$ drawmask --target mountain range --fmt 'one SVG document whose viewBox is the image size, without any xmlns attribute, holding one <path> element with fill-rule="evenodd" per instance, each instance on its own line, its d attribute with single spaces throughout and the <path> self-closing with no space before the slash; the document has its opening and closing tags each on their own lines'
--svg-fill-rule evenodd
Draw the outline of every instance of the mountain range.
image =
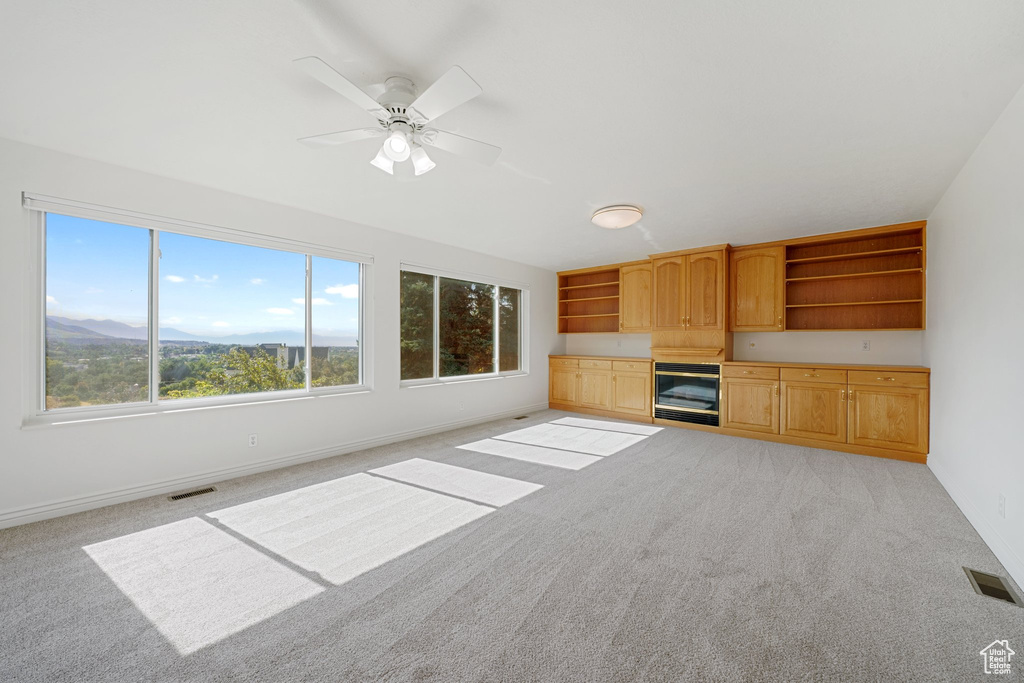
<svg viewBox="0 0 1024 683">
<path fill-rule="evenodd" d="M 79 320 L 58 316 L 46 316 L 47 337 L 74 344 L 91 344 L 116 342 L 141 343 L 147 341 L 148 329 L 144 326 L 134 326 L 108 319 L 101 320 L 89 319 Z M 305 342 L 303 331 L 285 330 L 218 336 L 199 336 L 173 328 L 159 328 L 160 339 L 164 341 L 251 345 L 261 343 L 281 343 L 290 346 L 303 346 Z M 357 346 L 355 336 L 328 336 L 313 334 L 313 343 L 317 346 Z"/>
</svg>

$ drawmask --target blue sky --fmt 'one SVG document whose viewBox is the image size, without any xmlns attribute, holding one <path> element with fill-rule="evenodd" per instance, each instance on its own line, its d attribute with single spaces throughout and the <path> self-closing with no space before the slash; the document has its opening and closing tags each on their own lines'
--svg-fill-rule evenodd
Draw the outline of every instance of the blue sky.
<svg viewBox="0 0 1024 683">
<path fill-rule="evenodd" d="M 162 232 L 160 236 L 160 328 L 171 327 L 197 335 L 222 336 L 274 330 L 304 330 L 305 255 Z M 47 314 L 76 318 L 110 319 L 136 326 L 146 324 L 147 308 L 149 230 L 53 214 L 47 214 Z M 313 329 L 317 335 L 356 335 L 358 312 L 358 263 L 313 257 Z"/>
</svg>

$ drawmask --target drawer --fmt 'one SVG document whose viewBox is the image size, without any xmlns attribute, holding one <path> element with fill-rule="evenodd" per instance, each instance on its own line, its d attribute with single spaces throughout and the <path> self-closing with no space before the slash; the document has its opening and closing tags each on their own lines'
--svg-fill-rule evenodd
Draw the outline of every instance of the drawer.
<svg viewBox="0 0 1024 683">
<path fill-rule="evenodd" d="M 849 384 L 876 386 L 891 386 L 921 388 L 927 388 L 929 384 L 929 373 L 849 370 Z"/>
<path fill-rule="evenodd" d="M 781 368 L 780 373 L 780 377 L 781 381 L 800 382 L 847 383 L 848 370 L 844 369 L 802 367 L 800 368 Z"/>
<path fill-rule="evenodd" d="M 606 369 L 610 370 L 612 367 L 612 361 L 608 360 L 582 359 L 579 359 L 579 368 L 584 369 Z"/>
<path fill-rule="evenodd" d="M 780 376 L 780 367 L 750 366 L 739 366 L 725 365 L 721 368 L 723 377 L 770 379 L 777 380 Z"/>
<path fill-rule="evenodd" d="M 612 366 L 613 370 L 620 371 L 649 372 L 651 371 L 651 363 L 644 361 L 613 361 Z"/>
<path fill-rule="evenodd" d="M 549 361 L 551 367 L 555 367 L 578 368 L 578 359 L 550 358 Z"/>
</svg>

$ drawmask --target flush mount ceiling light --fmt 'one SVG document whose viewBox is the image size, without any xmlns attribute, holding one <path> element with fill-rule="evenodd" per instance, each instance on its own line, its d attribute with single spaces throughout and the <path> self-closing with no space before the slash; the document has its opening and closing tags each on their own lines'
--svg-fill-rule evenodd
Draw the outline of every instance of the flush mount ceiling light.
<svg viewBox="0 0 1024 683">
<path fill-rule="evenodd" d="M 618 229 L 627 227 L 634 224 L 641 219 L 643 214 L 642 210 L 638 207 L 630 205 L 615 205 L 602 208 L 594 213 L 591 220 L 596 225 L 608 229 Z"/>
</svg>

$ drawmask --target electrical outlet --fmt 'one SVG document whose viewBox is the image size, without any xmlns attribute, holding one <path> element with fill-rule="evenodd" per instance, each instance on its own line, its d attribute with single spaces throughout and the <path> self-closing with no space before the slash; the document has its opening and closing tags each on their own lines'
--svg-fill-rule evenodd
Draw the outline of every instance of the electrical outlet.
<svg viewBox="0 0 1024 683">
<path fill-rule="evenodd" d="M 998 498 L 998 512 L 999 516 L 1005 519 L 1006 517 L 1006 497 L 1003 493 L 999 493 Z"/>
<path fill-rule="evenodd" d="M 861 350 L 864 351 L 870 351 L 870 341 L 868 340 L 863 340 Z"/>
<path fill-rule="evenodd" d="M 465 407 L 465 406 L 464 402 L 459 402 L 457 408 L 458 411 L 464 411 Z"/>
<path fill-rule="evenodd" d="M 256 447 L 258 444 L 258 437 L 256 433 L 248 435 L 248 447 Z"/>
</svg>

